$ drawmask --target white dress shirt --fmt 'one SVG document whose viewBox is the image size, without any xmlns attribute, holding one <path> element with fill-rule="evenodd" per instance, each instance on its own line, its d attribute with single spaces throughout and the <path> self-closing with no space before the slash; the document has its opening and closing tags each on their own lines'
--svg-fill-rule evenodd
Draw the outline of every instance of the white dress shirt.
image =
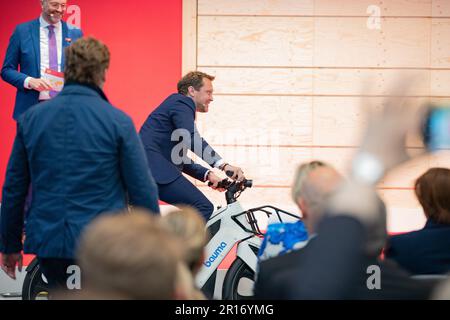
<svg viewBox="0 0 450 320">
<path fill-rule="evenodd" d="M 50 24 L 44 20 L 42 16 L 39 18 L 40 24 L 40 78 L 44 74 L 46 69 L 49 68 L 49 31 L 48 27 Z M 57 46 L 58 66 L 58 70 L 53 71 L 62 71 L 62 24 L 60 20 L 58 23 L 54 25 L 54 29 L 55 33 Z M 39 100 L 45 100 L 50 99 L 49 91 L 40 92 Z M 29 81 L 31 77 L 27 77 L 24 83 L 24 88 L 31 89 L 29 86 Z"/>
</svg>

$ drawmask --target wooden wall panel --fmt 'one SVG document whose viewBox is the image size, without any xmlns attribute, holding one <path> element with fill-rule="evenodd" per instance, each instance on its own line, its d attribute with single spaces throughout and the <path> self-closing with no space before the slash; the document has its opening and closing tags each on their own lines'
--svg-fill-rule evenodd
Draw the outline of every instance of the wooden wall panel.
<svg viewBox="0 0 450 320">
<path fill-rule="evenodd" d="M 314 127 L 313 138 L 313 145 L 327 146 L 331 145 L 338 146 L 357 146 L 360 142 L 362 131 L 367 121 L 364 111 L 361 107 L 361 98 L 314 97 L 313 115 Z M 373 100 L 380 100 L 378 99 L 370 99 Z"/>
<path fill-rule="evenodd" d="M 400 166 L 390 173 L 384 177 L 379 186 L 382 188 L 395 188 L 399 187 L 404 188 L 413 188 L 415 180 L 426 171 L 428 170 L 430 163 L 429 157 L 420 157 L 406 163 Z M 411 154 L 424 152 L 421 150 L 409 150 Z"/>
<path fill-rule="evenodd" d="M 420 206 L 412 190 L 380 190 L 379 193 L 386 205 L 388 214 L 387 219 L 388 232 L 393 233 L 398 233 L 421 229 L 425 225 L 426 219 Z"/>
<path fill-rule="evenodd" d="M 382 19 L 382 30 L 372 30 L 367 28 L 365 18 L 339 18 L 333 19 L 321 18 L 275 17 L 215 17 L 205 16 L 199 18 L 199 45 L 198 66 L 311 66 L 314 60 L 314 66 L 353 67 L 425 67 L 430 65 L 430 19 Z M 335 43 L 339 43 L 340 50 L 335 50 Z M 313 31 L 315 35 L 313 44 Z"/>
<path fill-rule="evenodd" d="M 438 97 L 432 97 L 431 99 L 430 97 L 430 102 L 437 105 L 444 106 L 450 106 L 450 97 L 444 97 L 446 98 Z"/>
<path fill-rule="evenodd" d="M 243 167 L 247 176 L 254 179 L 256 187 L 243 195 L 242 202 L 248 205 L 272 204 L 297 210 L 290 198 L 290 187 L 296 167 L 299 163 L 316 159 L 328 161 L 344 174 L 348 172 L 351 158 L 359 142 L 362 129 L 366 123 L 364 106 L 369 102 L 379 107 L 392 84 L 401 77 L 421 79 L 411 93 L 417 103 L 427 97 L 432 101 L 450 105 L 450 1 L 443 0 L 229 0 L 198 0 L 196 47 L 192 49 L 197 69 L 215 75 L 215 99 L 208 114 L 199 114 L 197 121 L 199 129 L 205 137 L 228 161 Z M 425 219 L 412 190 L 413 181 L 431 166 L 450 166 L 450 153 L 424 157 L 406 164 L 387 176 L 379 185 L 380 191 L 388 206 L 390 232 L 401 232 L 421 228 Z M 423 152 L 420 138 L 412 137 L 407 140 L 410 153 Z M 223 202 L 223 196 L 197 182 L 211 199 Z M 379 30 L 373 16 L 375 6 L 380 8 Z"/>
<path fill-rule="evenodd" d="M 400 78 L 414 78 L 418 79 L 413 89 L 414 95 L 423 96 L 428 96 L 430 93 L 430 70 L 407 70 L 385 69 L 358 69 L 320 68 L 314 70 L 314 95 L 387 95 L 392 88 L 392 85 Z"/>
<path fill-rule="evenodd" d="M 351 160 L 357 150 L 356 148 L 347 148 L 325 147 L 317 147 L 312 150 L 312 160 L 318 160 L 323 161 L 333 166 L 340 174 L 344 176 L 348 176 L 350 169 Z"/>
<path fill-rule="evenodd" d="M 322 16 L 322 15 L 331 16 L 366 16 L 370 15 L 375 11 L 371 10 L 370 6 L 377 6 L 380 10 L 381 16 L 388 17 L 393 16 L 398 17 L 431 16 L 431 4 L 432 0 L 397 0 L 393 1 L 373 0 L 343 0 L 339 1 L 333 0 L 315 0 L 315 15 Z"/>
<path fill-rule="evenodd" d="M 449 97 L 450 95 L 450 70 L 433 70 L 432 72 L 431 70 L 430 89 L 430 95 L 433 96 L 442 96 Z"/>
<path fill-rule="evenodd" d="M 450 1 L 446 0 L 433 0 L 432 3 L 432 13 L 433 17 L 450 17 Z"/>
<path fill-rule="evenodd" d="M 224 15 L 233 15 L 237 16 L 244 15 L 284 15 L 288 16 L 295 15 L 301 16 L 302 15 L 314 15 L 314 0 L 226 0 L 225 2 L 222 0 L 199 0 L 198 5 L 199 15 L 213 15 L 217 16 Z"/>
<path fill-rule="evenodd" d="M 433 8 L 433 13 L 437 16 L 442 16 L 450 11 L 445 0 L 433 1 L 437 4 L 432 5 L 432 0 L 397 0 L 393 1 L 373 0 L 342 0 L 338 1 L 334 0 L 227 0 L 224 6 L 223 0 L 199 0 L 198 5 L 199 15 L 216 15 L 214 16 L 229 15 L 240 16 L 244 15 L 267 16 L 343 16 L 357 16 L 362 17 L 369 16 L 374 11 L 368 10 L 370 6 L 379 6 L 381 15 L 391 17 L 417 17 L 430 16 Z"/>
<path fill-rule="evenodd" d="M 238 68 L 228 67 L 203 67 L 198 70 L 217 76 L 214 82 L 214 94 L 273 95 L 329 95 L 333 96 L 346 95 L 386 95 L 394 82 L 401 77 L 406 78 L 416 77 L 420 79 L 414 89 L 414 95 L 425 96 L 430 95 L 430 73 L 432 74 L 433 88 L 435 95 L 450 96 L 450 80 L 450 70 L 405 70 L 383 69 L 356 69 L 334 68 L 272 68 L 242 67 Z M 363 92 L 369 83 L 370 92 Z"/>
<path fill-rule="evenodd" d="M 435 154 L 430 157 L 430 167 L 441 167 L 450 168 L 450 151 L 442 151 L 440 152 Z"/>
<path fill-rule="evenodd" d="M 417 67 L 424 68 L 430 65 L 430 20 L 415 18 L 393 19 L 385 18 L 381 19 L 381 30 L 367 28 L 366 18 L 338 18 L 334 19 L 322 18 L 315 18 L 314 66 L 346 67 L 376 67 L 380 68 Z"/>
<path fill-rule="evenodd" d="M 367 123 L 367 112 L 366 103 L 373 105 L 375 109 L 379 109 L 384 99 L 383 97 L 315 97 L 313 104 L 313 145 L 326 146 L 358 146 L 360 142 L 363 131 Z M 416 137 L 410 137 L 407 142 L 408 147 L 423 147 L 421 140 Z M 420 98 L 413 98 L 418 102 L 423 100 Z"/>
<path fill-rule="evenodd" d="M 429 166 L 429 159 L 426 157 L 412 161 L 400 167 L 387 176 L 383 180 L 378 187 L 381 188 L 398 189 L 411 188 L 413 183 L 418 176 L 427 170 Z M 342 175 L 348 175 L 349 170 L 352 158 L 356 151 L 356 148 L 334 148 L 330 147 L 328 148 L 322 147 L 324 148 L 314 148 L 312 154 L 313 159 L 325 161 L 333 165 Z M 417 149 L 409 149 L 410 154 L 417 153 Z"/>
<path fill-rule="evenodd" d="M 310 145 L 312 141 L 312 97 L 266 96 L 223 96 L 217 95 L 210 105 L 210 111 L 206 114 L 198 114 L 198 129 L 212 145 L 221 144 L 256 145 L 265 145 L 269 144 L 280 145 Z"/>
<path fill-rule="evenodd" d="M 198 66 L 216 66 L 220 65 L 231 66 L 311 66 L 313 57 L 313 31 L 314 25 L 313 18 L 255 17 L 221 17 L 199 16 L 198 21 Z"/>
<path fill-rule="evenodd" d="M 450 68 L 450 54 L 449 56 L 450 48 L 450 19 L 433 19 L 432 23 L 431 46 L 431 67 L 436 68 Z"/>
<path fill-rule="evenodd" d="M 313 92 L 313 69 L 275 68 L 233 68 L 223 67 L 219 68 L 203 67 L 198 69 L 216 76 L 214 83 L 214 94 L 227 94 L 270 95 L 311 95 Z"/>
</svg>

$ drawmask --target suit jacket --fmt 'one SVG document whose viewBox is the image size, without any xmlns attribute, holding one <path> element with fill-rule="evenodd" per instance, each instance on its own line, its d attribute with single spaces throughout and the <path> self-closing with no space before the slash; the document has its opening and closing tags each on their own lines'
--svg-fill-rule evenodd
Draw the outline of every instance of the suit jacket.
<svg viewBox="0 0 450 320">
<path fill-rule="evenodd" d="M 294 250 L 289 252 L 260 262 L 258 266 L 258 271 L 254 289 L 255 299 L 286 299 L 286 294 L 284 289 L 286 284 L 282 278 L 282 282 L 278 281 L 273 281 L 273 276 L 278 278 L 281 273 L 285 273 L 295 268 L 296 261 L 301 260 L 306 251 L 310 250 L 312 241 L 313 243 L 316 238 L 312 238 L 305 247 L 298 250 Z"/>
<path fill-rule="evenodd" d="M 363 252 L 364 234 L 361 227 L 347 217 L 336 217 L 324 222 L 317 237 L 310 240 L 304 248 L 261 262 L 259 266 L 259 272 L 254 291 L 256 299 L 415 299 L 428 299 L 436 282 L 412 280 L 409 274 L 389 262 L 378 261 L 375 257 L 367 257 Z M 370 275 L 366 272 L 369 265 L 379 265 L 381 270 L 381 290 L 369 290 L 366 285 L 367 279 Z"/>
<path fill-rule="evenodd" d="M 396 261 L 401 266 L 413 274 L 444 274 L 450 272 L 450 225 L 444 225 L 428 220 L 424 228 L 420 230 L 404 234 L 390 237 L 385 253 L 387 257 Z"/>
<path fill-rule="evenodd" d="M 171 182 L 178 178 L 183 172 L 199 180 L 203 181 L 206 173 L 208 169 L 198 164 L 193 163 L 187 156 L 187 150 L 190 149 L 202 159 L 212 166 L 221 158 L 198 133 L 195 124 L 195 112 L 196 110 L 194 102 L 191 98 L 180 94 L 172 94 L 157 107 L 150 115 L 145 122 L 140 130 L 140 134 L 147 156 L 149 165 L 154 175 L 156 182 L 160 184 L 166 184 Z M 172 153 L 176 158 L 185 160 L 181 162 L 173 161 Z"/>
<path fill-rule="evenodd" d="M 143 207 L 155 212 L 159 211 L 156 185 L 148 168 L 141 142 L 130 117 L 110 104 L 99 88 L 76 84 L 66 84 L 62 92 L 51 100 L 38 104 L 22 115 L 17 121 L 17 132 L 7 169 L 3 191 L 0 226 L 1 252 L 8 253 L 19 253 L 22 248 L 21 240 L 24 221 L 23 213 L 25 200 L 30 182 L 32 186 L 33 197 L 26 224 L 26 237 L 24 251 L 41 257 L 62 258 L 73 258 L 77 241 L 84 227 L 99 215 L 107 211 L 116 211 L 126 208 L 127 200 L 133 205 Z"/>
<path fill-rule="evenodd" d="M 5 58 L 1 72 L 2 79 L 17 88 L 13 117 L 16 121 L 20 115 L 33 105 L 38 103 L 39 95 L 39 91 L 24 89 L 24 81 L 28 76 L 36 78 L 40 78 L 40 24 L 39 19 L 17 25 L 10 39 Z M 62 45 L 63 49 L 72 42 L 83 36 L 82 31 L 62 21 Z M 63 50 L 61 64 L 64 68 L 64 62 L 65 58 Z"/>
</svg>

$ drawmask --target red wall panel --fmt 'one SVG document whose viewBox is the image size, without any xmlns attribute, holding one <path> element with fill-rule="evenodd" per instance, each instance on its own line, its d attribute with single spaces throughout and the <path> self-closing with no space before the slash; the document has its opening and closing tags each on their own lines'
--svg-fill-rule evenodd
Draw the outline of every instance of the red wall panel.
<svg viewBox="0 0 450 320">
<path fill-rule="evenodd" d="M 69 22 L 80 22 L 85 35 L 97 37 L 108 46 L 111 52 L 111 64 L 106 78 L 105 92 L 112 104 L 128 113 L 133 119 L 138 129 L 151 111 L 169 94 L 176 91 L 176 84 L 181 74 L 182 14 L 182 0 L 130 0 L 126 1 L 110 0 L 93 1 L 89 0 L 68 1 L 68 5 L 77 5 L 80 9 L 80 16 L 75 16 L 72 11 L 66 15 Z M 2 15 L 0 26 L 0 58 L 2 63 L 11 34 L 17 24 L 37 18 L 40 14 L 40 0 L 23 0 L 15 2 L 0 1 L 0 11 Z M 12 117 L 16 89 L 0 80 L 0 186 L 3 186 L 5 172 L 15 133 L 15 123 Z"/>
</svg>

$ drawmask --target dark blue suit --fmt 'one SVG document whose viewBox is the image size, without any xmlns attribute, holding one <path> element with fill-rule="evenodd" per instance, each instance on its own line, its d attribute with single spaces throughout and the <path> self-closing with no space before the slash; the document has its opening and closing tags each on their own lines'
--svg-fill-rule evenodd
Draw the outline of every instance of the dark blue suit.
<svg viewBox="0 0 450 320">
<path fill-rule="evenodd" d="M 38 104 L 39 95 L 39 91 L 24 89 L 24 82 L 27 77 L 40 78 L 40 24 L 39 19 L 38 19 L 18 25 L 11 37 L 1 72 L 2 79 L 7 82 L 16 87 L 17 91 L 13 117 L 16 121 L 20 115 L 33 105 Z M 62 45 L 63 49 L 79 38 L 83 36 L 82 31 L 62 21 Z M 64 68 L 64 49 L 61 57 L 61 64 Z"/>
<path fill-rule="evenodd" d="M 22 248 L 21 239 L 24 220 L 23 213 L 25 199 L 30 181 L 33 189 L 33 198 L 26 226 L 25 253 L 35 253 L 39 258 L 73 258 L 77 241 L 84 227 L 100 214 L 125 208 L 128 200 L 131 204 L 159 212 L 156 185 L 149 170 L 141 142 L 130 117 L 109 103 L 101 90 L 88 86 L 76 84 L 66 84 L 62 92 L 52 100 L 37 105 L 19 117 L 17 124 L 17 133 L 7 169 L 3 191 L 0 226 L 1 243 L 1 253 L 19 253 Z"/>
<path fill-rule="evenodd" d="M 450 225 L 439 224 L 432 221 L 428 220 L 424 228 L 420 230 L 391 237 L 389 240 L 388 246 L 385 252 L 386 257 L 394 260 L 406 270 L 413 274 L 444 274 L 450 272 Z"/>
<path fill-rule="evenodd" d="M 180 94 L 172 94 L 159 106 L 152 112 L 141 128 L 140 134 L 151 170 L 158 185 L 160 199 L 171 204 L 190 205 L 198 209 L 207 220 L 213 211 L 213 206 L 209 200 L 191 183 L 181 173 L 185 173 L 202 182 L 208 169 L 198 164 L 192 163 L 186 154 L 188 148 L 193 151 L 211 166 L 221 159 L 220 157 L 199 134 L 195 126 L 195 103 L 191 98 Z M 176 161 L 181 159 L 185 161 Z"/>
</svg>

